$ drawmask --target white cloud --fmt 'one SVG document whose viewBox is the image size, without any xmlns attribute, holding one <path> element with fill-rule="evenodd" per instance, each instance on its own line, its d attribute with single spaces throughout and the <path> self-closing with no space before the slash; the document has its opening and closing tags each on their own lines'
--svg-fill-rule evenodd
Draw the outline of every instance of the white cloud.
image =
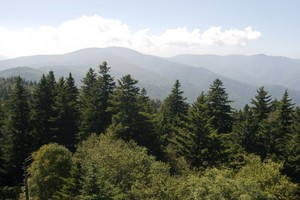
<svg viewBox="0 0 300 200">
<path fill-rule="evenodd" d="M 149 29 L 143 29 L 136 32 L 131 32 L 128 26 L 119 20 L 102 18 L 96 15 L 94 16 L 83 16 L 78 19 L 66 21 L 57 27 L 47 26 L 33 27 L 28 27 L 21 30 L 10 30 L 0 26 L 0 54 L 12 57 L 39 54 L 51 54 L 64 53 L 83 48 L 93 47 L 121 46 L 135 49 L 147 53 L 158 55 L 168 55 L 180 53 L 196 51 L 204 47 L 217 46 L 245 46 L 248 41 L 255 40 L 261 37 L 261 33 L 253 30 L 250 26 L 243 30 L 235 29 L 231 29 L 222 31 L 221 27 L 211 27 L 203 32 L 198 29 L 189 30 L 183 27 L 172 29 L 167 29 L 159 35 L 153 35 L 149 33 Z"/>
</svg>

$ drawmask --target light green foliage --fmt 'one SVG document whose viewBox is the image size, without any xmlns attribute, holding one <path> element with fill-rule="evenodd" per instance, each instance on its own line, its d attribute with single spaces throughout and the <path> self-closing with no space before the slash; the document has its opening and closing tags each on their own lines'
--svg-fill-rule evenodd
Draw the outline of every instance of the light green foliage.
<svg viewBox="0 0 300 200">
<path fill-rule="evenodd" d="M 28 170 L 30 175 L 29 182 L 29 194 L 32 199 L 53 199 L 57 195 L 59 195 L 61 189 L 66 183 L 66 179 L 70 177 L 70 173 L 72 165 L 72 156 L 70 151 L 64 147 L 57 144 L 49 144 L 43 146 L 37 151 L 32 154 L 33 161 L 31 165 Z"/>
<path fill-rule="evenodd" d="M 232 170 L 228 169 L 218 169 L 216 168 L 208 169 L 200 176 L 191 174 L 184 179 L 178 187 L 177 192 L 177 196 L 179 196 L 183 199 L 198 199 L 213 200 L 218 199 L 223 200 L 232 199 L 237 200 L 274 199 L 297 199 L 296 193 L 299 189 L 296 184 L 290 182 L 287 177 L 283 176 L 280 172 L 282 165 L 271 161 L 262 162 L 258 156 L 249 156 L 245 158 L 247 163 L 236 173 Z"/>
<path fill-rule="evenodd" d="M 105 185 L 102 189 L 106 187 L 106 191 L 110 193 L 110 198 L 115 199 L 166 199 L 167 191 L 165 184 L 169 177 L 169 168 L 166 164 L 156 161 L 154 157 L 147 155 L 146 149 L 138 146 L 132 142 L 127 143 L 121 140 L 112 139 L 110 135 L 102 135 L 98 137 L 93 135 L 79 147 L 76 156 L 76 161 L 81 165 L 83 176 L 91 176 L 91 170 L 95 170 L 94 178 L 96 183 L 99 183 L 98 187 Z M 108 188 L 113 188 L 109 190 Z"/>
</svg>

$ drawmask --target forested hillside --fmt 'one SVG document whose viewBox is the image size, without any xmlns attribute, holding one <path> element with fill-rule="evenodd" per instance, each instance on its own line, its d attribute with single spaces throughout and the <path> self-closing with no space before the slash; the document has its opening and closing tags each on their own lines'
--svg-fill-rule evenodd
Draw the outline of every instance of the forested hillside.
<svg viewBox="0 0 300 200">
<path fill-rule="evenodd" d="M 11 79 L 1 79 L 0 101 L 0 199 L 26 199 L 26 194 L 32 199 L 163 199 L 299 199 L 300 167 L 300 108 L 295 106 L 289 96 L 288 91 L 283 92 L 281 99 L 275 100 L 271 97 L 264 87 L 258 88 L 251 101 L 240 110 L 234 110 L 222 80 L 216 79 L 212 82 L 208 91 L 199 93 L 196 101 L 188 104 L 179 79 L 175 81 L 171 91 L 163 101 L 155 100 L 148 97 L 145 89 L 137 87 L 138 81 L 128 73 L 117 80 L 111 75 L 108 63 L 102 62 L 97 71 L 89 69 L 83 78 L 81 86 L 77 87 L 71 73 L 66 77 L 55 77 L 53 70 L 42 76 L 37 84 L 27 82 L 19 77 Z M 24 172 L 28 178 L 27 185 L 24 181 Z"/>
</svg>

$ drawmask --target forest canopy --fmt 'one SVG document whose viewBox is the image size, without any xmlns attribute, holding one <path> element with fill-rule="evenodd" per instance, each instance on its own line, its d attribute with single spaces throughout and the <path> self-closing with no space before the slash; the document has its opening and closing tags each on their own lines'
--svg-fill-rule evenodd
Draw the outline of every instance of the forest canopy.
<svg viewBox="0 0 300 200">
<path fill-rule="evenodd" d="M 232 103 L 221 80 L 216 79 L 206 93 L 202 92 L 193 104 L 188 104 L 181 88 L 180 80 L 176 80 L 170 93 L 164 100 L 155 100 L 148 97 L 145 89 L 137 86 L 138 81 L 128 74 L 116 80 L 110 74 L 110 69 L 107 63 L 103 62 L 97 71 L 89 69 L 82 80 L 82 86 L 78 88 L 71 73 L 66 77 L 56 78 L 53 71 L 43 75 L 38 83 L 27 82 L 19 77 L 0 80 L 0 199 L 26 199 L 25 190 L 32 199 L 187 199 L 299 199 L 300 155 L 300 108 L 294 105 L 286 89 L 281 99 L 272 99 L 271 95 L 262 87 L 258 88 L 257 93 L 243 109 L 237 110 L 231 107 Z M 24 182 L 24 172 L 29 181 Z"/>
</svg>

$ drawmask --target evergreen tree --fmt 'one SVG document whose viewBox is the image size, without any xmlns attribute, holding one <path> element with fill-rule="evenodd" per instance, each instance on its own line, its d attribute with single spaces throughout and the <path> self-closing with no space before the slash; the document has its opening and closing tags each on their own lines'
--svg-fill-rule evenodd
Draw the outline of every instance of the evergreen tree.
<svg viewBox="0 0 300 200">
<path fill-rule="evenodd" d="M 263 120 L 267 118 L 268 115 L 271 111 L 271 96 L 269 96 L 267 91 L 264 90 L 264 87 L 260 87 L 257 91 L 257 94 L 254 99 L 251 100 L 252 107 L 251 108 L 253 112 L 257 124 Z"/>
<path fill-rule="evenodd" d="M 78 131 L 78 123 L 79 115 L 77 97 L 78 99 L 78 91 L 75 85 L 73 77 L 72 77 L 71 72 L 66 80 L 62 76 L 59 80 L 56 87 L 56 95 L 53 107 L 54 112 L 54 116 L 52 116 L 51 120 L 53 123 L 52 131 L 54 135 L 54 141 L 58 143 L 66 146 L 71 149 L 72 149 L 75 143 L 75 137 Z"/>
<path fill-rule="evenodd" d="M 25 158 L 31 154 L 32 148 L 32 143 L 33 139 L 30 134 L 29 112 L 30 106 L 29 108 L 28 92 L 24 87 L 22 79 L 19 77 L 17 77 L 16 82 L 14 86 L 10 95 L 10 99 L 8 103 L 7 114 L 7 119 L 5 123 L 5 141 L 8 148 L 6 153 L 9 158 L 10 174 L 11 176 L 10 178 L 16 185 L 22 182 L 22 164 Z"/>
<path fill-rule="evenodd" d="M 98 79 L 99 83 L 100 95 L 100 101 L 101 105 L 99 109 L 100 109 L 101 113 L 100 123 L 101 125 L 99 132 L 103 132 L 111 123 L 112 113 L 108 111 L 109 104 L 109 100 L 115 87 L 115 83 L 113 78 L 109 73 L 110 69 L 111 68 L 107 66 L 107 62 L 103 62 L 102 65 L 99 66 L 99 73 L 100 75 Z"/>
<path fill-rule="evenodd" d="M 36 139 L 37 143 L 35 145 L 36 148 L 38 148 L 42 145 L 53 141 L 50 129 L 52 125 L 50 119 L 53 114 L 53 109 L 54 99 L 56 95 L 55 92 L 55 87 L 56 83 L 55 78 L 53 71 L 50 71 L 47 76 L 43 75 L 42 76 L 33 93 L 32 107 L 31 112 L 31 119 L 33 126 L 33 134 Z"/>
<path fill-rule="evenodd" d="M 180 80 L 176 80 L 171 92 L 167 98 L 163 101 L 160 112 L 158 116 L 158 132 L 160 133 L 162 142 L 164 146 L 167 146 L 168 141 L 174 137 L 173 132 L 174 134 L 174 129 L 185 119 L 188 112 L 188 104 L 184 101 L 186 101 L 186 99 L 183 95 L 183 91 L 180 90 L 181 85 L 179 81 Z"/>
<path fill-rule="evenodd" d="M 288 140 L 285 147 L 287 152 L 286 155 L 286 160 L 284 168 L 284 173 L 291 177 L 293 181 L 299 184 L 300 182 L 300 164 L 299 166 L 300 160 L 300 113 L 300 109 L 298 106 L 293 113 L 293 121 L 291 125 L 291 132 L 288 136 Z"/>
<path fill-rule="evenodd" d="M 208 92 L 208 100 L 209 116 L 212 117 L 211 124 L 213 128 L 217 130 L 219 134 L 222 133 L 227 133 L 231 132 L 232 128 L 233 119 L 232 116 L 232 110 L 230 105 L 231 101 L 228 100 L 228 95 L 225 90 L 225 89 L 221 80 L 217 79 L 216 79 L 210 87 L 210 89 Z"/>
<path fill-rule="evenodd" d="M 139 91 L 140 89 L 135 85 L 139 82 L 133 79 L 130 75 L 125 75 L 118 81 L 118 85 L 112 96 L 111 102 L 111 106 L 109 109 L 113 114 L 112 119 L 112 123 L 109 129 L 119 138 L 121 138 L 127 141 L 131 139 L 135 140 L 139 144 L 151 148 L 156 141 L 153 125 L 150 118 L 143 111 L 144 109 L 141 103 L 141 96 Z"/>
<path fill-rule="evenodd" d="M 80 140 L 86 139 L 91 133 L 99 133 L 100 129 L 99 126 L 100 118 L 101 114 L 99 109 L 100 105 L 100 95 L 97 89 L 97 75 L 94 70 L 90 68 L 83 79 L 82 84 L 80 98 L 80 112 L 81 116 L 80 121 L 80 131 L 78 137 L 79 141 Z"/>
<path fill-rule="evenodd" d="M 92 133 L 100 133 L 104 132 L 107 127 L 111 124 L 112 113 L 109 111 L 108 107 L 110 107 L 109 100 L 115 87 L 115 83 L 112 76 L 109 73 L 110 69 L 105 61 L 99 67 L 99 76 L 95 73 L 93 69 L 90 69 L 83 80 L 82 92 L 80 97 L 81 107 L 81 122 L 79 139 L 83 139 Z"/>
<path fill-rule="evenodd" d="M 210 167 L 216 164 L 220 161 L 223 156 L 221 142 L 217 133 L 217 131 L 212 129 L 210 125 L 210 120 L 211 120 L 208 116 L 208 104 L 207 97 L 202 93 L 197 99 L 190 109 L 188 116 L 189 121 L 179 128 L 175 138 L 176 138 L 175 143 L 174 143 L 178 153 L 182 156 L 184 156 L 188 162 L 192 167 L 203 168 Z"/>
</svg>

